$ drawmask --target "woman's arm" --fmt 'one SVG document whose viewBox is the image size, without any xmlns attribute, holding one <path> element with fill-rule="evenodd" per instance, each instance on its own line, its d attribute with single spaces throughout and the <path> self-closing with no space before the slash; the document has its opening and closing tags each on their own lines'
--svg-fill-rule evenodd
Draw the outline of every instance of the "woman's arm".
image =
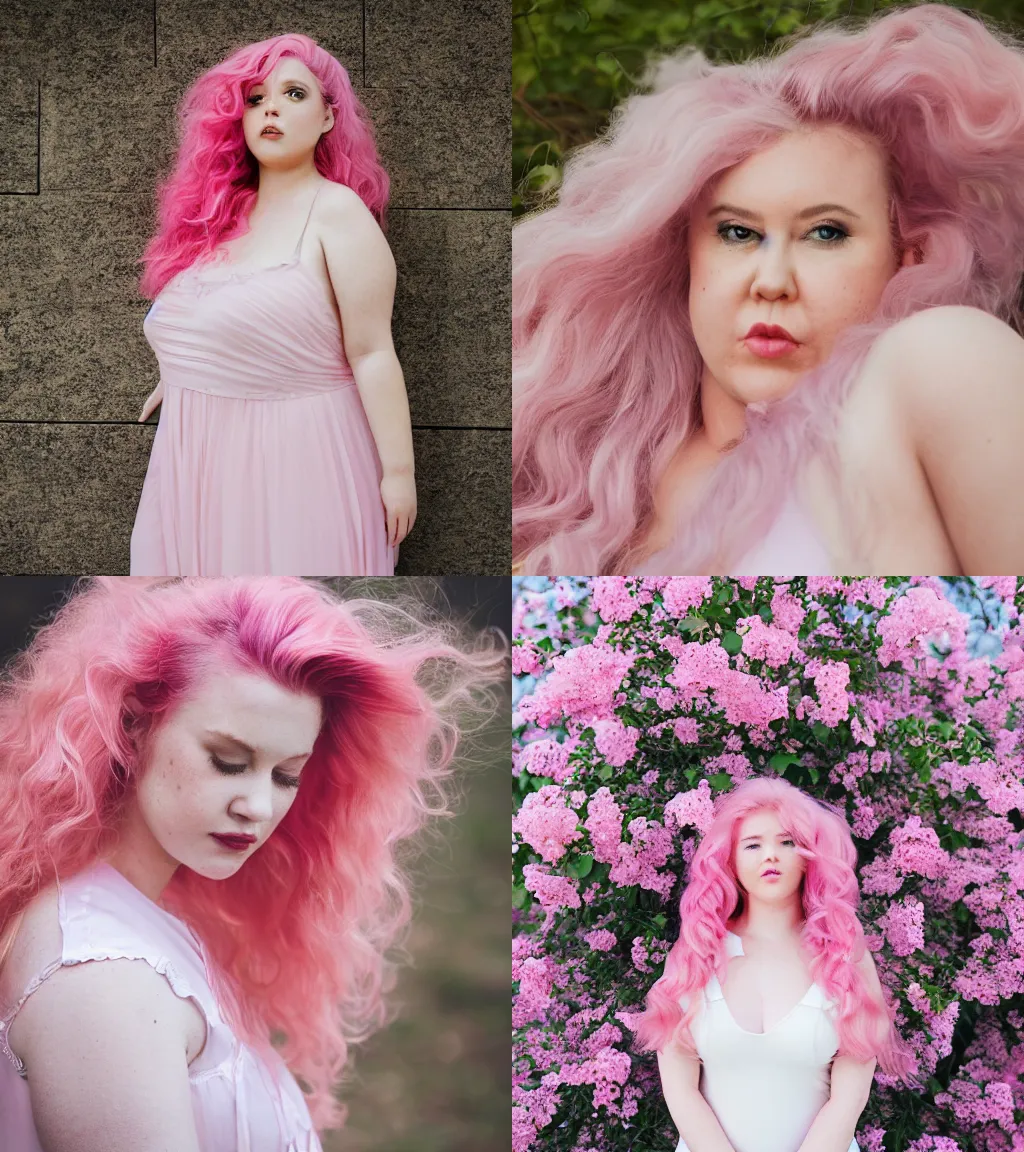
<svg viewBox="0 0 1024 1152">
<path fill-rule="evenodd" d="M 949 305 L 924 310 L 902 321 L 892 330 L 897 400 L 909 437 L 924 471 L 944 525 L 966 575 L 1024 572 L 1024 486 L 1020 482 L 1020 447 L 1024 434 L 1024 341 L 1008 324 L 976 307 Z"/>
<path fill-rule="evenodd" d="M 416 516 L 413 445 L 410 413 L 402 370 L 393 346 L 391 322 L 396 282 L 394 257 L 378 224 L 357 194 L 344 186 L 335 184 L 325 191 L 319 234 L 341 317 L 345 355 L 351 366 L 383 470 L 381 492 L 386 511 L 389 543 L 396 544 L 410 531 Z"/>
<path fill-rule="evenodd" d="M 837 1056 L 832 1064 L 830 1098 L 819 1111 L 800 1146 L 799 1152 L 847 1152 L 855 1134 L 857 1123 L 869 1097 L 876 1061 L 859 1062 L 848 1056 Z"/>
<path fill-rule="evenodd" d="M 674 1043 L 658 1053 L 658 1062 L 664 1097 L 677 1130 L 691 1152 L 734 1152 L 715 1114 L 699 1091 L 700 1060 Z"/>
<path fill-rule="evenodd" d="M 143 960 L 112 959 L 59 968 L 28 999 L 22 1009 L 24 1034 L 17 1054 L 25 1063 L 34 1122 L 43 1149 L 53 1152 L 200 1152 L 188 1079 L 187 1042 L 178 1001 L 165 978 Z"/>
</svg>

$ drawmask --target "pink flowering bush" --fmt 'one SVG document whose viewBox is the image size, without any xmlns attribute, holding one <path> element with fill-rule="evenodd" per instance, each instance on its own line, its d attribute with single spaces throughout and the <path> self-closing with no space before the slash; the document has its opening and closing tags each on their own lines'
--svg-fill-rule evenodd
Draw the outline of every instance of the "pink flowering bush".
<svg viewBox="0 0 1024 1152">
<path fill-rule="evenodd" d="M 858 851 L 862 923 L 928 1091 L 920 1096 L 879 1072 L 856 1134 L 863 1152 L 1024 1152 L 1024 621 L 1024 579 L 756 579 L 603 577 L 590 580 L 526 578 L 515 581 L 514 627 L 519 657 L 514 710 L 513 1152 L 671 1152 L 677 1142 L 652 1055 L 636 1056 L 629 1027 L 679 930 L 678 905 L 698 837 L 710 824 L 713 798 L 751 775 L 778 773 L 812 794 L 845 806 Z"/>
</svg>

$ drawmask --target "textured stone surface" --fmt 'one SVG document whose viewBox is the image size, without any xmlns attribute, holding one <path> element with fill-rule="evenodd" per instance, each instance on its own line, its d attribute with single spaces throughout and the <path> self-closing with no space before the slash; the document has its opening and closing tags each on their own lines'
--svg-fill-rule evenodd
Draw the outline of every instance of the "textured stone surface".
<svg viewBox="0 0 1024 1152">
<path fill-rule="evenodd" d="M 510 269 L 511 220 L 509 212 L 408 212 L 394 215 L 390 238 L 399 268 L 394 321 L 395 344 L 406 380 L 414 424 L 489 426 L 511 427 L 511 324 Z"/>
<path fill-rule="evenodd" d="M 74 75 L 90 89 L 106 68 L 120 68 L 132 63 L 154 67 L 154 0 L 4 0 L 0 7 L 0 43 L 3 47 L 4 72 L 8 68 L 29 78 Z"/>
<path fill-rule="evenodd" d="M 160 70 L 181 77 L 183 86 L 239 48 L 287 33 L 297 33 L 308 36 L 337 58 L 349 72 L 353 81 L 361 81 L 363 44 L 362 0 L 247 0 L 243 3 L 212 2 L 208 0 L 175 0 L 171 3 L 157 3 L 157 26 L 158 66 Z"/>
<path fill-rule="evenodd" d="M 373 86 L 452 87 L 479 87 L 502 91 L 509 102 L 511 75 L 511 22 L 509 0 L 447 0 L 443 3 L 427 3 L 422 0 L 366 0 L 366 83 Z"/>
<path fill-rule="evenodd" d="M 144 248 L 150 224 L 143 199 L 95 193 L 0 198 L 0 248 L 10 255 L 0 269 L 0 419 L 43 420 L 133 420 L 159 377 L 156 359 L 143 334 L 142 322 L 151 304 L 137 294 L 135 262 Z M 415 425 L 510 426 L 510 215 L 506 212 L 396 212 L 389 216 L 389 238 L 399 271 L 393 329 Z"/>
<path fill-rule="evenodd" d="M 26 193 L 34 195 L 37 191 L 38 153 L 38 83 L 25 76 L 8 74 L 4 75 L 7 88 L 5 107 L 3 145 L 0 149 L 0 194 Z"/>
<path fill-rule="evenodd" d="M 403 207 L 470 207 L 508 209 L 511 201 L 511 121 L 509 92 L 461 92 L 431 89 L 368 90 L 358 90 L 375 126 L 378 150 L 392 182 L 392 204 Z"/>
<path fill-rule="evenodd" d="M 414 434 L 418 507 L 416 524 L 400 551 L 396 575 L 508 575 L 511 569 L 511 432 L 425 430 Z"/>
<path fill-rule="evenodd" d="M 153 428 L 97 424 L 0 424 L 0 574 L 92 573 L 127 574 L 130 536 L 152 442 Z M 415 434 L 419 506 L 417 524 L 400 551 L 398 575 L 505 575 L 510 569 L 510 433 L 427 431 Z"/>
<path fill-rule="evenodd" d="M 129 562 L 129 541 L 153 435 L 152 428 L 109 425 L 39 424 L 0 423 L 0 574 L 76 573 L 81 574 L 127 574 Z"/>
</svg>

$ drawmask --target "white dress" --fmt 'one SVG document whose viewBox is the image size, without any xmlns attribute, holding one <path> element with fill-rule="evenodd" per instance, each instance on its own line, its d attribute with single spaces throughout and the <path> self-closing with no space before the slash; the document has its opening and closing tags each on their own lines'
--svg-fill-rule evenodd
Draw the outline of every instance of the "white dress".
<svg viewBox="0 0 1024 1152">
<path fill-rule="evenodd" d="M 207 1037 L 203 1050 L 189 1067 L 188 1077 L 201 1152 L 323 1152 L 299 1085 L 276 1052 L 272 1069 L 261 1055 L 237 1039 L 221 1012 L 209 978 L 205 949 L 189 927 L 153 902 L 110 865 L 99 860 L 70 879 L 58 882 L 58 912 L 63 941 L 61 954 L 33 978 L 15 1005 L 0 1005 L 0 1152 L 43 1152 L 33 1121 L 26 1068 L 5 1040 L 8 1027 L 29 996 L 60 966 L 117 958 L 143 959 L 164 976 L 177 996 L 194 1001 L 204 1015 Z"/>
<path fill-rule="evenodd" d="M 699 1089 L 721 1125 L 735 1152 L 797 1152 L 817 1114 L 830 1096 L 830 1065 L 838 1049 L 838 1036 L 831 1014 L 835 1006 L 816 982 L 789 1013 L 764 1033 L 750 1033 L 739 1026 L 731 1015 L 717 977 L 713 975 L 703 990 L 703 1002 L 690 1028 L 701 1064 Z M 726 933 L 726 957 L 743 955 L 742 940 L 732 932 Z M 681 1138 L 675 1152 L 690 1152 Z M 847 1152 L 860 1152 L 855 1138 Z"/>
</svg>

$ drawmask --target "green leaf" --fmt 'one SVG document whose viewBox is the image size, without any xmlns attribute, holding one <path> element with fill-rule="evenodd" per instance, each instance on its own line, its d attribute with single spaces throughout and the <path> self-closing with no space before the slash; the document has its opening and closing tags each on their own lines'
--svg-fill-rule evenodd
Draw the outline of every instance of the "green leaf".
<svg viewBox="0 0 1024 1152">
<path fill-rule="evenodd" d="M 790 753 L 779 753 L 770 758 L 769 764 L 770 770 L 784 776 L 787 768 L 800 763 L 800 757 Z"/>
<path fill-rule="evenodd" d="M 522 909 L 526 902 L 527 896 L 527 892 L 524 886 L 513 886 L 512 901 L 513 908 Z"/>
<path fill-rule="evenodd" d="M 732 786 L 732 778 L 727 772 L 720 772 L 708 778 L 710 785 L 720 791 L 724 791 Z"/>
<path fill-rule="evenodd" d="M 730 655 L 734 655 L 742 649 L 742 638 L 734 631 L 730 631 L 723 634 L 721 642 L 723 647 Z"/>
<path fill-rule="evenodd" d="M 603 781 L 607 781 L 611 779 L 614 773 L 614 769 L 611 765 L 605 764 L 599 769 L 598 774 L 599 778 Z"/>
<path fill-rule="evenodd" d="M 592 854 L 585 854 L 578 859 L 575 864 L 574 876 L 579 879 L 587 877 L 592 870 L 594 862 Z"/>
<path fill-rule="evenodd" d="M 809 773 L 811 777 L 812 783 L 816 785 L 818 783 L 820 774 L 818 769 L 814 767 L 809 767 Z"/>
</svg>

